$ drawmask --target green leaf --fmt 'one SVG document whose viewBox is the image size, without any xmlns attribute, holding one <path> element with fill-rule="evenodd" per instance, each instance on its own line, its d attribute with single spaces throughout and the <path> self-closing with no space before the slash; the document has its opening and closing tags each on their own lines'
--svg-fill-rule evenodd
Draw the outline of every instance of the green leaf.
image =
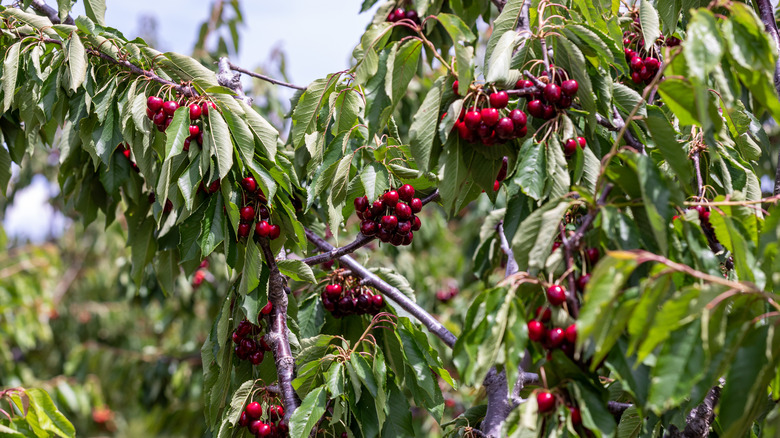
<svg viewBox="0 0 780 438">
<path fill-rule="evenodd" d="M 220 180 L 225 177 L 233 166 L 233 145 L 228 127 L 220 112 L 211 110 L 208 115 L 209 127 L 206 134 L 209 138 L 214 149 L 212 154 L 216 156 L 218 175 Z M 168 143 L 166 141 L 166 149 Z"/>
<path fill-rule="evenodd" d="M 47 392 L 42 389 L 36 388 L 25 391 L 29 397 L 31 411 L 35 413 L 40 428 L 55 435 L 66 438 L 75 437 L 76 432 L 74 427 L 58 409 Z"/>
<path fill-rule="evenodd" d="M 659 415 L 682 402 L 685 398 L 690 396 L 693 385 L 698 382 L 704 372 L 703 365 L 703 355 L 699 319 L 685 327 L 673 333 L 657 355 L 657 361 L 651 372 L 651 384 L 647 404 L 649 408 Z"/>
<path fill-rule="evenodd" d="M 409 134 L 409 143 L 411 152 L 419 169 L 425 171 L 429 170 L 432 149 L 437 130 L 438 115 L 441 104 L 443 78 L 439 78 L 432 86 L 413 118 Z"/>
<path fill-rule="evenodd" d="M 185 106 L 176 109 L 171 123 L 165 131 L 166 137 L 165 149 L 164 152 L 165 160 L 169 160 L 173 157 L 182 153 L 185 140 L 189 135 L 189 128 L 190 124 L 189 113 L 189 109 Z"/>
<path fill-rule="evenodd" d="M 69 69 L 70 83 L 69 89 L 74 92 L 83 84 L 86 79 L 87 72 L 87 68 L 89 64 L 84 46 L 80 38 L 76 32 L 72 32 L 67 44 L 67 56 Z"/>
<path fill-rule="evenodd" d="M 570 73 L 572 78 L 577 80 L 579 84 L 577 95 L 584 110 L 594 116 L 597 110 L 591 82 L 584 56 L 578 47 L 568 39 L 563 37 L 559 37 L 554 39 L 558 46 L 555 54 L 555 58 L 558 64 L 563 67 Z"/>
<path fill-rule="evenodd" d="M 583 305 L 577 321 L 578 345 L 582 345 L 592 332 L 601 331 L 599 327 L 610 322 L 599 317 L 607 313 L 607 310 L 618 297 L 624 284 L 637 265 L 635 256 L 624 253 L 611 253 L 597 264 L 588 283 L 587 291 L 584 295 Z"/>
<path fill-rule="evenodd" d="M 515 48 L 520 41 L 522 40 L 515 31 L 508 31 L 500 38 L 490 59 L 490 64 L 486 66 L 486 70 L 489 72 L 486 77 L 487 82 L 511 85 L 517 82 L 520 76 L 518 71 L 514 70 L 514 74 L 510 71 L 510 67 Z"/>
<path fill-rule="evenodd" d="M 277 261 L 277 265 L 281 273 L 297 281 L 301 281 L 315 284 L 317 281 L 310 266 L 300 260 L 290 260 L 281 260 Z"/>
<path fill-rule="evenodd" d="M 491 35 L 487 43 L 483 65 L 485 66 L 485 70 L 484 74 L 486 77 L 490 74 L 490 70 L 492 62 L 493 53 L 500 39 L 508 32 L 515 32 L 519 21 L 522 17 L 522 7 L 525 2 L 524 0 L 508 0 L 503 9 L 493 23 L 493 27 Z M 463 84 L 463 82 L 459 82 L 459 94 L 464 95 L 469 84 Z"/>
<path fill-rule="evenodd" d="M 234 392 L 230 403 L 230 407 L 225 416 L 227 421 L 232 425 L 236 425 L 245 407 L 251 398 L 255 381 L 252 379 L 246 381 Z"/>
<path fill-rule="evenodd" d="M 569 206 L 569 201 L 557 200 L 547 203 L 529 215 L 526 219 L 522 221 L 518 228 L 520 232 L 516 233 L 511 243 L 514 254 L 520 270 L 526 270 L 532 262 L 535 266 L 540 266 L 539 254 L 546 248 L 551 248 L 553 239 L 561 219 Z M 534 253 L 534 260 L 531 259 L 531 253 L 537 245 L 543 245 L 542 249 L 536 249 Z M 549 255 L 549 249 L 545 250 Z"/>
<path fill-rule="evenodd" d="M 389 179 L 390 177 L 387 169 L 383 164 L 374 162 L 363 168 L 360 177 L 367 198 L 371 201 L 377 199 L 379 195 L 389 188 Z"/>
<path fill-rule="evenodd" d="M 106 7 L 105 0 L 85 0 L 84 5 L 87 16 L 88 17 L 101 26 L 106 26 L 105 17 Z"/>
<path fill-rule="evenodd" d="M 643 116 L 647 115 L 645 102 L 641 95 L 634 90 L 620 83 L 616 82 L 613 85 L 613 95 L 614 101 L 619 110 L 620 110 L 626 115 L 630 114 L 633 109 L 638 106 L 637 115 Z"/>
<path fill-rule="evenodd" d="M 468 44 L 474 41 L 476 38 L 467 25 L 456 15 L 441 13 L 437 17 L 452 40 L 457 61 L 456 70 L 459 81 L 459 94 L 465 95 L 471 82 L 472 75 L 471 64 L 473 56 L 473 47 L 469 47 Z"/>
<path fill-rule="evenodd" d="M 238 101 L 244 111 L 248 125 L 255 135 L 260 141 L 266 152 L 266 157 L 270 160 L 274 162 L 277 150 L 278 132 L 266 119 L 261 116 L 253 109 L 247 105 L 242 101 Z"/>
<path fill-rule="evenodd" d="M 261 259 L 260 250 L 250 236 L 247 240 L 244 264 L 238 289 L 240 295 L 246 295 L 258 287 L 261 270 L 264 265 Z"/>
<path fill-rule="evenodd" d="M 220 192 L 210 196 L 209 204 L 204 217 L 200 242 L 201 253 L 203 258 L 209 256 L 224 240 L 224 228 L 225 215 L 223 212 L 223 199 Z"/>
<path fill-rule="evenodd" d="M 767 71 L 774 71 L 777 51 L 769 40 L 768 35 L 762 22 L 756 15 L 753 9 L 742 3 L 735 3 L 730 9 L 729 19 L 722 22 L 722 35 L 727 43 L 731 57 L 735 61 L 742 67 L 748 69 L 761 69 Z"/>
<path fill-rule="evenodd" d="M 686 81 L 679 79 L 668 78 L 661 82 L 658 87 L 658 92 L 677 118 L 680 126 L 701 125 L 698 119 L 693 87 Z"/>
<path fill-rule="evenodd" d="M 332 74 L 324 78 L 316 80 L 310 84 L 301 96 L 297 103 L 293 112 L 292 120 L 293 124 L 292 133 L 292 143 L 295 148 L 299 147 L 303 144 L 304 136 L 316 130 L 317 121 L 320 107 L 325 103 L 340 79 L 340 74 Z"/>
<path fill-rule="evenodd" d="M 346 198 L 347 190 L 353 156 L 352 154 L 346 154 L 340 161 L 333 177 L 331 191 L 331 197 L 333 205 L 337 208 Z"/>
<path fill-rule="evenodd" d="M 324 385 L 311 390 L 299 406 L 292 415 L 289 422 L 291 437 L 299 438 L 300 437 L 307 437 L 318 422 L 321 416 L 325 413 L 327 402 L 327 393 Z"/>
<path fill-rule="evenodd" d="M 723 42 L 714 15 L 706 9 L 701 9 L 694 12 L 687 30 L 687 36 L 683 44 L 683 54 L 687 62 L 688 70 L 691 76 L 704 83 L 712 70 L 719 65 L 723 52 Z"/>
<path fill-rule="evenodd" d="M 660 35 L 660 26 L 658 13 L 649 0 L 641 0 L 639 10 L 639 15 L 645 46 L 646 47 L 650 47 L 654 46 L 656 41 Z"/>
<path fill-rule="evenodd" d="M 544 188 L 547 177 L 546 155 L 543 145 L 534 141 L 533 137 L 529 137 L 521 147 L 522 157 L 518 163 L 513 183 L 519 185 L 523 193 L 538 201 L 542 199 L 544 194 Z"/>
<path fill-rule="evenodd" d="M 7 112 L 10 108 L 15 96 L 20 51 L 21 43 L 15 43 L 9 47 L 6 53 L 3 68 L 3 78 L 2 76 L 4 97 L 3 106 L 3 112 Z"/>
<path fill-rule="evenodd" d="M 349 131 L 358 122 L 358 118 L 362 111 L 363 101 L 362 96 L 357 90 L 349 88 L 340 91 L 336 99 L 334 106 L 334 115 L 333 134 L 337 135 L 342 132 Z"/>
<path fill-rule="evenodd" d="M 174 52 L 167 52 L 163 55 L 170 60 L 173 65 L 177 68 L 177 72 L 183 80 L 191 81 L 197 85 L 202 89 L 218 86 L 218 82 L 215 73 L 196 60 L 188 56 L 179 54 Z"/>
<path fill-rule="evenodd" d="M 688 184 L 692 179 L 692 174 L 690 162 L 684 149 L 681 142 L 677 141 L 677 136 L 673 127 L 661 109 L 652 105 L 648 107 L 648 117 L 646 121 L 650 135 L 655 143 L 656 147 L 662 154 L 666 162 L 676 174 L 680 183 L 689 191 L 691 186 Z"/>
<path fill-rule="evenodd" d="M 667 35 L 673 35 L 676 31 L 682 6 L 682 0 L 658 0 L 657 5 L 658 10 L 663 27 L 663 33 Z"/>
<path fill-rule="evenodd" d="M 388 58 L 388 77 L 385 82 L 385 92 L 391 98 L 392 106 L 395 107 L 406 93 L 410 82 L 417 72 L 422 48 L 422 42 L 418 39 L 413 39 L 399 45 L 396 45 Z"/>
</svg>

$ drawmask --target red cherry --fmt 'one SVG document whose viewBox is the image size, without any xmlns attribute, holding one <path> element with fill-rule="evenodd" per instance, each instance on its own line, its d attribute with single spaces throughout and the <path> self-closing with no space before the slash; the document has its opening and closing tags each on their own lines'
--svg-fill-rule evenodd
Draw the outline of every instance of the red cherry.
<svg viewBox="0 0 780 438">
<path fill-rule="evenodd" d="M 595 265 L 598 261 L 600 257 L 600 254 L 597 248 L 589 248 L 585 250 L 585 254 L 587 258 L 591 265 Z"/>
<path fill-rule="evenodd" d="M 571 97 L 575 96 L 578 90 L 578 82 L 573 79 L 564 81 L 561 85 L 561 89 L 563 93 L 567 96 Z"/>
<path fill-rule="evenodd" d="M 189 105 L 189 111 L 190 119 L 193 120 L 199 119 L 203 111 L 200 105 L 194 103 Z"/>
<path fill-rule="evenodd" d="M 382 217 L 381 221 L 381 225 L 382 229 L 387 229 L 385 230 L 391 231 L 395 230 L 398 225 L 398 219 L 396 216 L 390 215 L 386 215 Z"/>
<path fill-rule="evenodd" d="M 257 222 L 255 226 L 255 234 L 259 236 L 260 237 L 269 237 L 271 229 L 271 225 L 266 221 L 264 220 L 260 220 L 262 221 Z"/>
<path fill-rule="evenodd" d="M 391 10 L 386 19 L 387 22 L 393 22 L 397 21 L 395 10 Z"/>
<path fill-rule="evenodd" d="M 404 235 L 403 236 L 402 242 L 401 244 L 405 246 L 411 244 L 413 240 L 413 233 L 411 232 L 409 232 Z"/>
<path fill-rule="evenodd" d="M 158 112 L 163 106 L 163 99 L 160 98 L 156 96 L 149 96 L 147 100 L 147 108 L 153 112 L 154 113 Z"/>
<path fill-rule="evenodd" d="M 482 121 L 482 116 L 480 112 L 481 111 L 474 110 L 467 112 L 464 118 L 464 122 L 466 126 L 471 130 L 475 129 L 479 126 Z"/>
<path fill-rule="evenodd" d="M 263 423 L 262 422 L 258 425 L 257 425 L 254 432 L 257 437 L 264 437 L 271 436 L 272 432 L 272 428 L 269 424 Z"/>
<path fill-rule="evenodd" d="M 564 153 L 566 157 L 571 157 L 576 151 L 576 149 L 578 145 L 578 143 L 576 139 L 569 139 L 565 142 L 564 147 Z"/>
<path fill-rule="evenodd" d="M 558 107 L 562 109 L 566 109 L 572 106 L 572 97 L 565 95 L 563 95 L 560 100 L 557 104 Z"/>
<path fill-rule="evenodd" d="M 547 298 L 551 305 L 555 306 L 559 306 L 566 301 L 566 293 L 564 289 L 559 285 L 551 285 L 547 290 L 546 294 Z"/>
<path fill-rule="evenodd" d="M 261 309 L 260 313 L 263 315 L 268 315 L 272 312 L 273 308 L 273 304 L 270 301 Z"/>
<path fill-rule="evenodd" d="M 527 133 L 527 126 L 523 126 L 518 129 L 516 128 L 514 132 L 516 138 L 520 138 L 524 137 Z"/>
<path fill-rule="evenodd" d="M 238 237 L 240 238 L 244 238 L 248 236 L 250 232 L 251 229 L 249 224 L 243 223 L 239 225 L 238 230 Z"/>
<path fill-rule="evenodd" d="M 368 200 L 366 196 L 362 196 L 364 197 L 359 197 L 354 199 L 354 204 L 356 211 L 363 212 L 368 208 L 369 204 Z"/>
<path fill-rule="evenodd" d="M 325 287 L 325 291 L 329 298 L 333 300 L 337 299 L 341 296 L 343 289 L 341 285 L 339 284 L 330 284 Z"/>
<path fill-rule="evenodd" d="M 573 325 L 568 326 L 565 331 L 565 339 L 569 342 L 573 344 L 575 344 L 577 339 L 577 331 L 576 324 L 571 324 Z"/>
<path fill-rule="evenodd" d="M 242 338 L 251 332 L 252 328 L 252 324 L 248 321 L 246 320 L 242 320 L 239 324 L 236 329 L 236 333 L 238 333 Z"/>
<path fill-rule="evenodd" d="M 532 320 L 527 323 L 528 332 L 530 340 L 534 342 L 540 342 L 544 339 L 546 330 L 543 325 L 540 321 Z"/>
<path fill-rule="evenodd" d="M 465 122 L 459 122 L 456 122 L 455 127 L 458 131 L 459 137 L 469 142 L 473 142 L 473 138 L 474 136 L 472 131 L 466 126 Z"/>
<path fill-rule="evenodd" d="M 554 328 L 547 331 L 546 338 L 546 344 L 547 348 L 551 349 L 559 347 L 565 339 L 565 334 L 563 328 Z"/>
<path fill-rule="evenodd" d="M 149 119 L 152 120 L 153 120 L 154 116 L 155 116 L 156 112 L 151 110 L 152 109 L 147 108 L 146 110 L 146 114 Z"/>
<path fill-rule="evenodd" d="M 401 20 L 405 18 L 405 10 L 401 8 L 397 8 L 394 12 L 395 16 L 395 21 L 397 21 Z"/>
<path fill-rule="evenodd" d="M 530 115 L 536 118 L 543 118 L 544 114 L 544 104 L 538 98 L 529 102 L 527 108 Z"/>
<path fill-rule="evenodd" d="M 509 113 L 509 117 L 513 123 L 515 128 L 521 127 L 527 125 L 527 118 L 526 114 L 522 111 L 518 109 L 514 109 Z"/>
<path fill-rule="evenodd" d="M 401 202 L 396 205 L 395 212 L 398 220 L 406 221 L 412 219 L 412 211 L 410 206 Z"/>
<path fill-rule="evenodd" d="M 176 110 L 178 109 L 179 105 L 177 102 L 173 101 L 165 101 L 162 106 L 163 109 L 165 113 L 169 116 L 173 116 Z"/>
<path fill-rule="evenodd" d="M 214 193 L 218 191 L 220 187 L 220 180 L 214 180 L 208 187 L 208 193 Z"/>
<path fill-rule="evenodd" d="M 654 58 L 650 57 L 644 59 L 644 65 L 647 69 L 651 71 L 656 72 L 660 69 L 660 61 Z"/>
<path fill-rule="evenodd" d="M 409 205 L 412 211 L 412 213 L 418 213 L 422 210 L 423 204 L 422 205 L 422 200 L 418 198 L 413 198 L 409 203 Z"/>
<path fill-rule="evenodd" d="M 256 182 L 255 178 L 251 176 L 246 176 L 241 182 L 241 184 L 244 190 L 249 193 L 252 194 L 256 192 L 258 188 L 257 182 Z"/>
<path fill-rule="evenodd" d="M 552 411 L 555 407 L 556 401 L 554 396 L 549 392 L 545 391 L 541 391 L 537 393 L 536 397 L 538 408 L 539 413 L 546 413 Z"/>
<path fill-rule="evenodd" d="M 189 128 L 189 132 L 191 137 L 195 137 L 199 135 L 197 134 L 200 134 L 200 128 L 196 125 L 190 125 Z"/>
<path fill-rule="evenodd" d="M 264 354 L 263 351 L 256 351 L 250 355 L 249 358 L 251 364 L 253 365 L 257 365 L 261 364 L 264 358 Z"/>
<path fill-rule="evenodd" d="M 188 152 L 190 148 L 191 140 L 189 137 L 185 139 L 183 146 L 183 151 Z"/>
<path fill-rule="evenodd" d="M 252 402 L 247 405 L 245 411 L 251 419 L 259 419 L 262 415 L 262 405 L 258 402 Z"/>
<path fill-rule="evenodd" d="M 501 183 L 501 182 L 497 180 L 495 181 L 494 182 L 493 191 L 498 191 L 500 187 Z"/>
<path fill-rule="evenodd" d="M 243 340 L 243 337 L 240 336 L 239 333 L 234 331 L 231 337 L 232 338 L 232 342 L 236 344 L 240 344 L 241 340 Z"/>
<path fill-rule="evenodd" d="M 578 145 L 583 149 L 586 147 L 587 143 L 585 138 L 580 136 L 577 138 Z"/>
<path fill-rule="evenodd" d="M 383 203 L 389 207 L 391 207 L 391 208 L 395 207 L 399 200 L 399 194 L 398 192 L 394 190 L 390 190 L 382 196 Z"/>
<path fill-rule="evenodd" d="M 511 138 L 513 134 L 515 126 L 512 120 L 508 117 L 502 117 L 498 122 L 496 126 L 496 134 L 501 138 Z"/>
<path fill-rule="evenodd" d="M 161 126 L 159 125 L 164 125 L 167 119 L 167 114 L 163 111 L 161 110 L 156 113 L 152 119 L 153 123 L 156 125 Z"/>
<path fill-rule="evenodd" d="M 552 315 L 551 313 L 551 309 L 548 307 L 538 306 L 535 311 L 535 315 L 536 319 L 544 323 L 550 321 Z"/>
<path fill-rule="evenodd" d="M 209 109 L 209 105 L 206 101 L 201 104 L 201 108 L 202 114 L 204 117 L 208 116 Z"/>
<path fill-rule="evenodd" d="M 644 63 L 641 57 L 637 56 L 634 56 L 630 61 L 630 65 L 632 70 L 638 72 L 644 67 Z"/>
<path fill-rule="evenodd" d="M 382 199 L 381 198 L 373 202 L 371 209 L 371 216 L 375 217 L 379 217 L 385 210 L 385 205 Z"/>
<path fill-rule="evenodd" d="M 493 93 L 491 93 L 489 97 L 490 105 L 498 109 L 501 109 L 506 107 L 509 101 L 509 97 L 506 91 L 500 91 Z"/>
<path fill-rule="evenodd" d="M 495 126 L 498 122 L 500 116 L 498 109 L 494 108 L 482 108 L 481 113 L 482 122 L 483 122 L 490 127 Z"/>
<path fill-rule="evenodd" d="M 413 199 L 415 194 L 415 190 L 413 186 L 409 184 L 403 184 L 398 190 L 399 198 L 405 202 L 409 202 Z"/>
<path fill-rule="evenodd" d="M 420 229 L 421 227 L 421 221 L 419 217 L 415 216 L 413 219 L 412 226 L 412 231 L 416 231 Z"/>
<path fill-rule="evenodd" d="M 259 346 L 261 350 L 266 351 L 271 351 L 271 349 L 269 345 L 267 343 L 265 339 L 265 336 L 262 336 L 259 341 Z"/>
<path fill-rule="evenodd" d="M 360 229 L 361 233 L 367 236 L 373 236 L 378 232 L 378 228 L 377 223 L 370 219 L 366 219 L 361 222 Z"/>
<path fill-rule="evenodd" d="M 404 235 L 411 231 L 412 231 L 412 222 L 408 221 L 400 221 L 396 229 L 396 233 L 399 234 Z"/>
<path fill-rule="evenodd" d="M 576 407 L 569 407 L 570 415 L 571 413 L 572 424 L 575 426 L 579 426 L 582 424 L 582 420 L 581 413 L 580 409 Z"/>
<path fill-rule="evenodd" d="M 281 231 L 279 225 L 273 224 L 275 225 L 270 225 L 270 228 L 268 237 L 270 240 L 274 240 L 280 237 Z"/>
<path fill-rule="evenodd" d="M 246 411 L 243 411 L 240 416 L 239 421 L 238 419 L 237 425 L 241 427 L 247 427 L 249 423 L 249 419 L 247 415 Z"/>
<path fill-rule="evenodd" d="M 643 79 L 642 78 L 641 74 L 638 72 L 635 71 L 631 73 L 631 78 L 633 82 L 637 84 L 641 83 Z"/>
<path fill-rule="evenodd" d="M 551 253 L 558 249 L 561 245 L 561 242 L 559 241 L 554 241 L 552 245 Z"/>
<path fill-rule="evenodd" d="M 553 118 L 555 116 L 556 110 L 555 112 L 555 107 L 551 105 L 544 105 L 543 108 L 543 117 L 545 120 L 549 120 Z"/>
<path fill-rule="evenodd" d="M 246 207 L 242 207 L 239 211 L 241 220 L 246 222 L 250 222 L 254 219 L 255 213 L 255 209 L 251 206 L 244 206 Z"/>
<path fill-rule="evenodd" d="M 631 61 L 636 54 L 633 50 L 629 48 L 625 48 L 624 51 L 625 56 L 627 60 L 627 61 Z"/>
<path fill-rule="evenodd" d="M 271 405 L 269 408 L 268 412 L 269 416 L 272 421 L 276 421 L 283 417 L 284 415 L 284 410 L 283 406 L 279 405 Z"/>
<path fill-rule="evenodd" d="M 507 172 L 508 168 L 508 157 L 504 156 L 502 162 L 502 164 L 496 178 L 497 181 L 503 181 L 506 177 Z"/>
<path fill-rule="evenodd" d="M 544 95 L 547 100 L 551 103 L 556 103 L 560 100 L 561 96 L 561 90 L 559 86 L 553 83 L 550 83 L 545 86 L 544 91 Z"/>
<path fill-rule="evenodd" d="M 458 88 L 459 90 L 459 84 L 458 80 L 455 80 L 452 85 L 452 89 L 455 95 L 459 95 Z"/>
<path fill-rule="evenodd" d="M 582 275 L 581 276 L 577 278 L 576 283 L 577 287 L 580 292 L 582 292 L 585 290 L 586 286 L 590 279 L 591 275 L 590 273 Z"/>
</svg>

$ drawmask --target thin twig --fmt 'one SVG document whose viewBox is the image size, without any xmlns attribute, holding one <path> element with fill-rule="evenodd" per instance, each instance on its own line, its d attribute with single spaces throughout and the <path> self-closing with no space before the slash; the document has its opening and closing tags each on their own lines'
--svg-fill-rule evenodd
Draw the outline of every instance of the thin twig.
<svg viewBox="0 0 780 438">
<path fill-rule="evenodd" d="M 268 76 L 257 73 L 243 68 L 232 63 L 228 63 L 231 69 L 250 76 L 256 78 L 263 80 L 276 85 L 280 85 L 286 87 L 301 90 L 306 90 L 306 87 L 303 87 L 278 80 L 272 78 Z"/>
<path fill-rule="evenodd" d="M 61 22 L 57 10 L 53 8 L 48 5 L 42 0 L 32 0 L 30 6 L 35 10 L 40 13 L 45 15 L 53 24 L 60 24 Z M 71 25 L 76 24 L 72 17 L 68 15 L 65 20 L 64 24 Z"/>
<path fill-rule="evenodd" d="M 235 91 L 238 98 L 246 103 L 246 104 L 251 106 L 252 102 L 252 98 L 246 95 L 243 90 L 243 86 L 241 82 L 241 73 L 233 73 L 231 70 L 230 63 L 227 57 L 221 57 L 218 62 L 218 67 L 217 80 L 219 84 Z"/>
</svg>

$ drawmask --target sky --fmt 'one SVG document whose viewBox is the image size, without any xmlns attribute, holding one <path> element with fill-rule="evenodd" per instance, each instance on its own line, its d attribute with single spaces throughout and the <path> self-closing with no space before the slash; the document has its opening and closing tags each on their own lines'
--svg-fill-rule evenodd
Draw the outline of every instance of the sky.
<svg viewBox="0 0 780 438">
<path fill-rule="evenodd" d="M 288 76 L 292 83 L 304 86 L 316 79 L 348 67 L 351 53 L 373 15 L 373 10 L 359 15 L 362 0 L 343 1 L 299 0 L 288 1 L 242 0 L 242 11 L 245 24 L 239 31 L 241 44 L 238 56 L 230 61 L 251 70 L 265 62 L 274 48 L 280 47 L 285 51 Z M 129 39 L 139 36 L 140 20 L 144 15 L 156 17 L 160 50 L 190 54 L 196 41 L 200 26 L 206 19 L 213 2 L 204 0 L 107 0 L 106 23 L 118 29 Z M 63 217 L 49 205 L 48 200 L 59 192 L 56 185 L 48 184 L 44 178 L 36 178 L 32 184 L 17 195 L 15 204 L 9 207 L 3 220 L 3 226 L 9 237 L 39 242 L 52 235 L 59 235 L 67 224 Z M 73 10 L 72 16 L 85 15 L 83 1 L 78 1 Z M 46 0 L 50 6 L 56 7 L 56 0 Z M 3 0 L 1 4 L 8 5 L 9 0 Z"/>
</svg>

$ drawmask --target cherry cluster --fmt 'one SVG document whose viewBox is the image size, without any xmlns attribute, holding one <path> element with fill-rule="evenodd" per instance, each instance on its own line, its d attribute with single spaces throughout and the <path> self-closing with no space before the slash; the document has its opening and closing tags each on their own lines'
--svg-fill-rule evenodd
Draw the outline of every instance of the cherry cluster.
<svg viewBox="0 0 780 438">
<path fill-rule="evenodd" d="M 187 102 L 182 101 L 169 100 L 164 102 L 162 98 L 155 96 L 149 96 L 147 100 L 147 116 L 157 127 L 160 132 L 164 132 L 170 124 L 176 110 Z M 189 116 L 192 124 L 189 127 L 189 137 L 184 141 L 183 151 L 189 151 L 190 144 L 193 140 L 202 146 L 203 138 L 203 134 L 201 128 L 197 123 L 201 115 L 208 116 L 209 107 L 215 109 L 216 107 L 213 102 L 204 102 L 200 103 L 191 103 L 188 105 L 189 111 Z"/>
<path fill-rule="evenodd" d="M 527 133 L 527 116 L 521 109 L 508 110 L 509 96 L 505 90 L 495 91 L 487 95 L 478 89 L 476 93 L 472 92 L 464 99 L 464 108 L 454 126 L 460 137 L 470 143 L 475 143 L 479 142 L 486 146 L 491 146 L 497 143 L 503 143 L 507 141 L 524 137 Z M 458 81 L 454 81 L 453 89 L 457 95 Z M 473 99 L 469 108 L 466 103 Z"/>
<path fill-rule="evenodd" d="M 377 314 L 383 308 L 385 304 L 383 296 L 377 293 L 371 288 L 361 285 L 358 278 L 350 276 L 343 276 L 340 272 L 336 272 L 331 278 L 331 283 L 326 286 L 321 295 L 324 308 L 337 318 L 354 314 L 360 315 L 367 314 Z"/>
<path fill-rule="evenodd" d="M 263 361 L 265 352 L 271 351 L 263 336 L 258 337 L 262 330 L 260 326 L 253 324 L 245 319 L 240 322 L 232 334 L 232 340 L 236 345 L 234 351 L 237 357 L 242 360 L 248 360 L 254 365 L 259 365 Z"/>
<path fill-rule="evenodd" d="M 661 63 L 657 56 L 658 51 L 653 48 L 649 49 L 645 47 L 644 38 L 640 35 L 631 31 L 624 32 L 623 44 L 625 57 L 631 69 L 631 80 L 636 84 L 644 83 L 649 84 L 660 69 Z M 668 37 L 659 37 L 657 41 L 662 44 L 672 47 L 680 44 L 680 40 L 675 37 L 672 36 Z M 635 21 L 634 26 L 636 27 L 638 23 Z"/>
<path fill-rule="evenodd" d="M 420 20 L 418 14 L 415 10 L 410 9 L 406 10 L 400 7 L 392 10 L 387 17 L 387 22 L 397 22 L 405 19 L 410 20 L 416 24 L 420 25 Z"/>
<path fill-rule="evenodd" d="M 565 328 L 557 327 L 551 327 L 551 319 L 552 313 L 549 307 L 543 307 L 541 306 L 536 309 L 535 318 L 527 323 L 529 339 L 534 342 L 540 343 L 550 352 L 555 349 L 560 349 L 566 354 L 571 357 L 573 354 L 577 336 L 576 324 L 572 324 Z M 547 293 L 547 298 L 551 305 L 556 306 L 560 306 L 566 299 L 566 291 L 561 287 L 557 285 L 553 285 L 548 288 Z"/>
<path fill-rule="evenodd" d="M 584 261 L 587 261 L 592 268 L 597 263 L 600 258 L 600 253 L 598 249 L 593 247 L 584 249 Z M 591 277 L 591 273 L 583 274 L 578 276 L 575 282 L 577 289 L 581 294 L 585 289 Z M 552 246 L 552 253 L 556 250 L 561 246 L 561 242 L 557 239 Z"/>
<path fill-rule="evenodd" d="M 123 156 L 129 161 L 134 171 L 139 172 L 140 172 L 140 170 L 138 166 L 134 160 L 132 158 L 132 154 L 128 143 L 124 142 L 126 143 L 120 143 L 118 147 L 122 152 Z"/>
<path fill-rule="evenodd" d="M 533 117 L 547 120 L 554 118 L 558 112 L 567 109 L 571 106 L 579 88 L 578 82 L 574 79 L 562 80 L 561 75 L 553 75 L 553 81 L 550 81 L 547 75 L 543 73 L 538 79 L 545 84 L 544 88 L 530 95 L 526 96 L 528 100 L 527 109 L 528 113 Z M 520 79 L 516 84 L 516 88 L 521 89 L 526 89 L 535 86 L 533 81 Z"/>
<path fill-rule="evenodd" d="M 356 214 L 362 221 L 360 227 L 361 233 L 367 236 L 377 236 L 380 241 L 397 246 L 411 244 L 413 237 L 413 231 L 420 230 L 421 222 L 416 213 L 420 212 L 423 205 L 421 199 L 414 197 L 415 193 L 414 187 L 408 183 L 396 189 L 391 189 L 371 204 L 366 196 L 355 198 L 354 203 Z"/>
<path fill-rule="evenodd" d="M 564 144 L 564 153 L 567 158 L 573 156 L 576 151 L 577 145 L 583 150 L 587 144 L 586 139 L 580 136 L 579 137 L 568 139 Z"/>
<path fill-rule="evenodd" d="M 204 192 L 208 195 L 209 194 L 216 193 L 219 189 L 221 184 L 219 179 L 216 180 L 212 182 L 207 186 L 202 182 L 201 182 L 199 187 L 198 190 Z"/>
<path fill-rule="evenodd" d="M 267 206 L 267 199 L 253 176 L 247 176 L 240 182 L 245 194 L 245 206 L 239 209 L 240 221 L 238 229 L 238 237 L 241 239 L 248 237 L 250 233 L 252 224 L 255 223 L 255 235 L 258 237 L 265 237 L 273 240 L 279 237 L 281 233 L 279 225 L 269 223 L 270 217 L 270 212 Z M 255 222 L 258 215 L 260 220 Z"/>
<path fill-rule="evenodd" d="M 204 259 L 201 263 L 198 270 L 194 273 L 193 278 L 191 284 L 194 290 L 195 289 L 199 288 L 208 275 L 208 271 L 209 263 L 208 259 Z"/>
<path fill-rule="evenodd" d="M 238 427 L 247 427 L 251 433 L 256 437 L 261 437 L 280 438 L 288 436 L 288 425 L 281 421 L 284 416 L 284 407 L 280 404 L 271 404 L 266 407 L 266 415 L 263 417 L 263 406 L 258 401 L 251 401 L 242 412 L 237 423 Z"/>
<path fill-rule="evenodd" d="M 449 301 L 459 294 L 459 289 L 455 286 L 451 286 L 451 287 L 438 290 L 436 293 L 436 298 L 441 302 L 445 303 Z"/>
</svg>

